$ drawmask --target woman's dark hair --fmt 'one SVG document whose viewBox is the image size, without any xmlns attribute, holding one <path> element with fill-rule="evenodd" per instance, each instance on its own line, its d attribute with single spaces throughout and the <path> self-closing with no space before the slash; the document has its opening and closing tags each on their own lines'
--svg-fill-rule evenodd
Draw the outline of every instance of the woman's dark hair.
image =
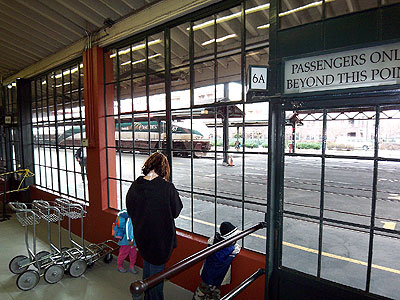
<svg viewBox="0 0 400 300">
<path fill-rule="evenodd" d="M 170 166 L 168 161 L 165 155 L 161 153 L 157 152 L 155 152 L 148 157 L 142 168 L 142 171 L 145 176 L 151 171 L 154 170 L 155 173 L 159 176 L 166 179 L 168 181 L 169 181 L 170 173 Z"/>
</svg>

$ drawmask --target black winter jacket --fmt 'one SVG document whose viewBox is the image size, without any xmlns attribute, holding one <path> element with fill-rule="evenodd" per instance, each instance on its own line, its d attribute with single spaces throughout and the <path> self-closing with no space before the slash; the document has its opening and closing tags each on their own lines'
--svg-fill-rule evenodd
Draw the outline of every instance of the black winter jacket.
<svg viewBox="0 0 400 300">
<path fill-rule="evenodd" d="M 183 207 L 180 197 L 174 185 L 160 177 L 157 177 L 152 180 L 147 180 L 142 176 L 132 183 L 126 197 L 126 205 L 128 213 L 132 220 L 135 240 L 139 251 L 144 260 L 154 265 L 161 265 L 166 263 L 172 254 L 172 250 L 176 247 L 176 232 L 174 219 L 178 217 Z"/>
</svg>

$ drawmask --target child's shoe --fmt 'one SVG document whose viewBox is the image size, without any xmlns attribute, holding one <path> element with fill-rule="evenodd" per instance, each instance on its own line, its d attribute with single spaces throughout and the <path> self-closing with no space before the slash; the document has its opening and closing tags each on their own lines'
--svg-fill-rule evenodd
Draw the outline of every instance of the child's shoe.
<svg viewBox="0 0 400 300">
<path fill-rule="evenodd" d="M 128 272 L 129 270 L 129 272 L 134 274 L 138 274 L 138 272 L 134 266 L 133 268 L 129 268 Z"/>
<path fill-rule="evenodd" d="M 126 273 L 128 271 L 126 269 L 122 267 L 118 267 L 117 270 L 117 271 L 122 273 Z"/>
</svg>

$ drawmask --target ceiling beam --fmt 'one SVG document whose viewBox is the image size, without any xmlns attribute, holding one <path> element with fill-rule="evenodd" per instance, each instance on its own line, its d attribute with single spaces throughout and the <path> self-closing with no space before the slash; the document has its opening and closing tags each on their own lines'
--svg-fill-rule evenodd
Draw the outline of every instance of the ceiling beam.
<svg viewBox="0 0 400 300">
<path fill-rule="evenodd" d="M 4 58 L 0 56 L 0 65 L 1 63 L 2 67 L 5 67 L 10 70 L 17 70 L 18 65 L 17 65 L 12 61 L 6 58 Z M 9 83 L 11 83 L 10 81 Z"/>
<path fill-rule="evenodd" d="M 12 16 L 20 18 L 21 22 L 26 22 L 27 26 L 36 26 L 42 30 L 46 30 L 47 35 L 50 35 L 49 32 L 54 36 L 61 42 L 63 42 L 67 45 L 74 41 L 82 36 L 79 34 L 73 34 L 69 31 L 39 14 L 29 8 L 18 3 L 14 1 L 11 2 L 3 0 L 0 0 L 2 2 L 3 10 L 6 5 L 8 8 L 8 12 L 13 12 Z"/>
<path fill-rule="evenodd" d="M 60 12 L 62 11 L 63 16 L 71 21 L 84 30 L 90 31 L 90 32 L 97 29 L 97 28 L 98 27 L 91 23 L 79 16 L 79 15 L 68 9 L 64 6 L 56 1 L 41 0 L 37 0 L 41 2 L 41 5 L 46 6 L 53 10 L 53 11 Z"/>
<path fill-rule="evenodd" d="M 26 66 L 34 63 L 36 61 L 29 58 L 24 55 L 22 55 L 18 52 L 14 50 L 15 51 L 11 51 L 9 47 L 6 54 L 4 52 L 0 54 L 3 58 L 12 60 L 15 62 L 21 62 L 20 66 L 21 65 Z M 7 48 L 6 46 L 5 48 Z"/>
<path fill-rule="evenodd" d="M 104 19 L 90 8 L 80 2 L 76 0 L 55 0 L 70 10 L 77 14 L 82 18 L 88 21 L 96 26 L 96 27 L 101 28 L 103 25 Z"/>
<path fill-rule="evenodd" d="M 80 0 L 82 3 L 95 12 L 99 15 L 104 19 L 110 18 L 111 19 L 115 21 L 116 20 L 120 18 L 121 16 L 111 9 L 108 6 L 101 2 L 97 0 Z M 110 2 L 113 3 L 115 2 Z"/>
<path fill-rule="evenodd" d="M 19 36 L 19 35 L 14 33 L 10 31 L 5 30 L 1 27 L 0 26 L 0 39 L 1 39 L 11 44 L 14 44 L 16 48 L 17 47 L 23 47 L 23 49 L 26 49 L 26 46 L 29 45 L 29 49 L 39 54 L 41 58 L 51 54 L 51 51 L 39 45 L 33 40 L 29 40 Z M 5 39 L 6 37 L 10 37 L 11 36 L 14 38 L 10 39 Z"/>
<path fill-rule="evenodd" d="M 110 2 L 109 0 L 100 0 L 103 4 L 107 6 L 116 13 L 121 16 L 121 17 L 126 15 L 131 12 L 131 8 L 123 2 L 121 1 L 115 0 Z M 97 2 L 99 2 L 98 0 Z"/>
<path fill-rule="evenodd" d="M 0 61 L 2 61 L 2 64 L 8 66 L 13 67 L 17 67 L 19 68 L 24 67 L 27 65 L 29 65 L 22 59 L 16 58 L 13 56 L 5 55 L 1 53 L 0 54 Z M 16 79 L 12 80 L 15 81 L 15 80 Z"/>
<path fill-rule="evenodd" d="M 135 34 L 157 26 L 179 17 L 190 13 L 204 7 L 222 1 L 220 0 L 182 0 L 178 1 L 174 0 L 164 0 L 155 3 L 152 5 L 122 20 L 107 30 L 108 34 L 107 38 L 103 38 L 98 41 L 98 46 L 102 47 L 111 43 L 113 43 Z M 100 33 L 97 35 L 101 36 L 104 34 Z"/>
<path fill-rule="evenodd" d="M 0 26 L 4 28 L 16 35 L 32 40 L 36 43 L 40 43 L 41 47 L 46 47 L 47 51 L 54 52 L 63 46 L 63 45 L 50 37 L 49 37 L 15 20 L 11 23 L 9 19 L 4 18 L 0 11 Z"/>
<path fill-rule="evenodd" d="M 14 53 L 18 56 L 23 56 L 28 58 L 32 61 L 31 63 L 35 62 L 41 59 L 42 57 L 34 52 L 30 52 L 26 50 L 26 48 L 16 45 L 13 43 L 14 39 L 8 41 L 0 37 L 0 41 L 2 41 L 2 47 L 6 48 L 7 50 L 8 48 L 7 53 L 11 53 L 10 52 Z"/>
<path fill-rule="evenodd" d="M 18 21 L 23 24 L 23 26 L 29 27 L 35 30 L 40 32 L 46 36 L 50 37 L 54 40 L 55 40 L 64 46 L 70 44 L 71 40 L 51 29 L 47 28 L 33 19 L 32 19 L 25 15 L 15 11 L 3 5 L 2 8 L 2 12 L 7 15 L 7 19 L 11 19 Z"/>
<path fill-rule="evenodd" d="M 48 19 L 56 24 L 57 24 L 71 33 L 80 38 L 84 33 L 84 29 L 72 22 L 63 15 L 63 11 L 55 11 L 46 6 L 42 5 L 41 3 L 36 0 L 24 1 L 26 0 L 16 0 L 21 4 L 40 15 L 44 18 Z"/>
<path fill-rule="evenodd" d="M 141 8 L 146 5 L 145 1 L 143 0 L 120 0 L 123 2 L 132 9 L 137 10 Z"/>
</svg>

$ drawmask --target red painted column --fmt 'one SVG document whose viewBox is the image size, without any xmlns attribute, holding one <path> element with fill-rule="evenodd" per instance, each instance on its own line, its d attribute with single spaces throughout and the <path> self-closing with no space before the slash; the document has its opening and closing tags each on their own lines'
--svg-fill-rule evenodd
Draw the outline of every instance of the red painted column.
<svg viewBox="0 0 400 300">
<path fill-rule="evenodd" d="M 111 146 L 115 146 L 115 123 L 113 117 L 107 117 L 107 140 L 106 137 L 106 124 L 105 119 L 107 110 L 107 115 L 113 115 L 114 101 L 113 84 L 104 89 L 104 77 L 109 78 L 112 80 L 112 61 L 107 54 L 105 57 L 106 70 L 104 70 L 103 59 L 103 48 L 95 47 L 87 50 L 83 53 L 84 71 L 85 122 L 86 134 L 89 144 L 87 151 L 87 170 L 89 198 L 88 218 L 93 213 L 93 220 L 100 211 L 108 209 L 110 207 L 117 207 L 116 190 L 116 183 L 112 180 L 108 185 L 107 180 L 107 158 L 108 160 L 108 176 L 116 178 L 116 159 L 115 148 L 107 149 L 106 145 Z M 108 203 L 108 193 L 110 196 L 110 203 Z M 111 67 L 107 66 L 111 63 Z M 106 76 L 103 75 L 106 71 Z"/>
</svg>

